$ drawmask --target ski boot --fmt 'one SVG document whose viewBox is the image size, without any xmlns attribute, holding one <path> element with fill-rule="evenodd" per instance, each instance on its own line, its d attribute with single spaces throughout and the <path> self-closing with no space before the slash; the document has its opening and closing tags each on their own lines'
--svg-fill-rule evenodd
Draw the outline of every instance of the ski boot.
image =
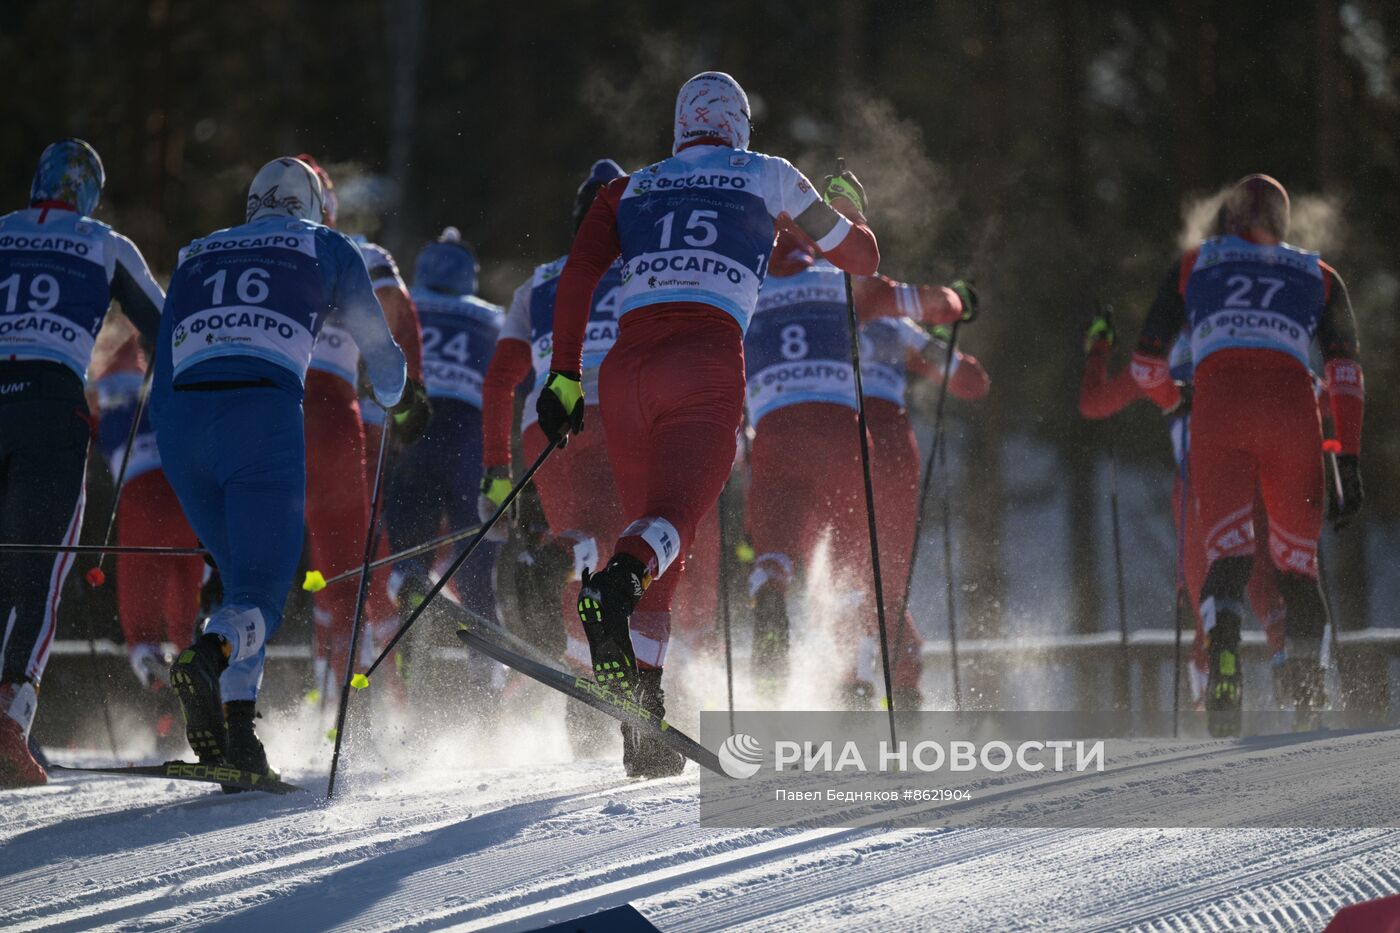
<svg viewBox="0 0 1400 933">
<path fill-rule="evenodd" d="M 166 654 L 160 645 L 151 643 L 136 644 L 130 649 L 129 660 L 134 673 L 144 688 L 156 692 L 169 684 L 169 671 L 172 659 Z"/>
<path fill-rule="evenodd" d="M 631 614 L 650 582 L 650 576 L 645 566 L 637 559 L 625 554 L 617 554 L 601 572 L 591 574 L 585 569 L 578 601 L 578 612 L 589 644 L 595 681 L 623 696 L 631 695 L 636 685 L 637 669 L 629 627 Z"/>
<path fill-rule="evenodd" d="M 256 712 L 255 701 L 231 701 L 226 705 L 227 727 L 227 749 L 224 759 L 226 764 L 247 771 L 279 779 L 280 775 L 269 767 L 264 746 L 256 734 L 255 727 Z M 237 793 L 244 789 L 225 785 L 222 790 L 226 793 Z"/>
<path fill-rule="evenodd" d="M 870 710 L 875 691 L 872 682 L 861 680 L 848 680 L 842 686 L 840 692 L 840 701 L 844 710 L 855 712 Z"/>
<path fill-rule="evenodd" d="M 47 783 L 47 773 L 30 750 L 27 734 L 37 703 L 37 689 L 29 680 L 19 683 L 6 683 L 0 686 L 0 789 L 18 788 L 43 785 Z"/>
<path fill-rule="evenodd" d="M 1321 641 L 1317 639 L 1288 639 L 1286 646 L 1285 678 L 1294 707 L 1294 731 L 1311 731 L 1319 728 L 1322 710 L 1328 705 L 1325 683 L 1325 670 L 1321 663 Z"/>
<path fill-rule="evenodd" d="M 894 686 L 894 695 L 895 709 L 897 713 L 914 713 L 923 710 L 923 696 L 918 687 Z"/>
<path fill-rule="evenodd" d="M 228 740 L 221 695 L 220 677 L 229 664 L 230 646 L 218 635 L 206 632 L 180 654 L 170 668 L 170 683 L 179 697 L 186 723 L 186 738 L 201 763 L 217 763 L 224 758 Z"/>
<path fill-rule="evenodd" d="M 1214 627 L 1208 635 L 1209 670 L 1205 696 L 1208 732 L 1214 737 L 1232 737 L 1240 735 L 1242 726 L 1242 687 L 1243 677 L 1239 659 L 1240 622 L 1238 617 L 1230 613 L 1220 612 Z"/>
<path fill-rule="evenodd" d="M 789 620 L 786 607 L 785 595 L 777 586 L 769 584 L 761 587 L 754 596 L 754 633 L 752 663 L 756 685 L 762 694 L 769 697 L 775 696 L 789 680 Z"/>
<path fill-rule="evenodd" d="M 686 759 L 649 734 L 623 723 L 622 729 L 624 764 L 627 777 L 657 778 L 677 775 L 684 769 Z M 664 692 L 661 686 L 662 669 L 650 668 L 638 671 L 633 695 L 635 702 L 653 716 L 657 724 L 665 719 Z"/>
</svg>

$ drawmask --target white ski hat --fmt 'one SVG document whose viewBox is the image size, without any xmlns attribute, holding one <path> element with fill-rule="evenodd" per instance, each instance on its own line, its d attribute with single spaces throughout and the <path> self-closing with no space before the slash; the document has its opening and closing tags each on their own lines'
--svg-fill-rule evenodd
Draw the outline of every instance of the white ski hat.
<svg viewBox="0 0 1400 933">
<path fill-rule="evenodd" d="M 750 137 L 750 111 L 747 95 L 735 79 L 726 73 L 711 71 L 698 74 L 684 83 L 678 94 L 675 112 L 673 153 L 678 152 L 687 142 L 706 137 L 715 137 L 723 140 L 735 149 L 747 149 Z"/>
<path fill-rule="evenodd" d="M 289 156 L 270 161 L 257 172 L 250 186 L 247 201 L 246 218 L 248 222 L 270 216 L 289 216 L 321 223 L 323 219 L 324 198 L 321 183 L 314 170 L 304 162 Z"/>
</svg>

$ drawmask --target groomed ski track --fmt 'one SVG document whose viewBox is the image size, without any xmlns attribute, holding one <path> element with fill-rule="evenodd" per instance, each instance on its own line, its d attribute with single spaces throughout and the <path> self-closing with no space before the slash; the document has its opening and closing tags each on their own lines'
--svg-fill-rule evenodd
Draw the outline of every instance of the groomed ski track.
<svg viewBox="0 0 1400 933">
<path fill-rule="evenodd" d="M 6 930 L 71 929 L 385 930 L 530 929 L 630 902 L 663 930 L 801 929 L 1320 929 L 1341 905 L 1400 891 L 1400 830 L 1258 829 L 715 829 L 700 827 L 695 765 L 675 779 L 626 783 L 612 761 L 436 770 L 355 778 L 352 758 L 349 783 L 333 803 L 322 800 L 324 772 L 287 773 L 313 792 L 292 796 L 222 795 L 199 784 L 62 774 L 48 788 L 0 793 L 0 922 Z M 1184 755 L 1215 775 L 1236 773 L 1251 816 L 1298 806 L 1299 798 L 1363 801 L 1374 782 L 1393 780 L 1397 733 L 1372 732 L 1257 742 L 1189 741 L 1153 743 L 1133 757 L 1137 776 L 1121 807 L 1147 797 L 1191 795 L 1178 763 Z M 990 787 L 1001 825 L 1034 819 L 1037 803 L 1011 789 Z M 1064 791 L 1089 795 L 1101 776 L 1067 776 Z M 1355 766 L 1337 774 L 1338 750 Z"/>
</svg>

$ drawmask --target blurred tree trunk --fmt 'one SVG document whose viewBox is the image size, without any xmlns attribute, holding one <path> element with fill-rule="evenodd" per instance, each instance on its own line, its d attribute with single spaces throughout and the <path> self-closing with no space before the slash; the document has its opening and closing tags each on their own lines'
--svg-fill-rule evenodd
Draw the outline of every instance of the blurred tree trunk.
<svg viewBox="0 0 1400 933">
<path fill-rule="evenodd" d="M 1007 427 L 1002 417 L 1003 404 L 991 399 L 966 408 L 968 419 L 961 463 L 949 462 L 953 484 L 953 539 L 960 543 L 954 568 L 960 638 L 995 638 L 1003 635 L 1005 596 L 1004 510 L 1006 501 L 1002 456 Z M 971 25 L 970 43 L 978 52 L 970 61 L 975 77 L 972 91 L 979 132 L 979 149 L 1002 152 L 1010 143 L 1009 108 L 1004 107 L 1013 65 L 1006 53 L 1007 31 L 1001 8 L 989 3 Z M 1000 708 L 1006 668 L 985 656 L 975 664 L 962 660 L 960 674 L 964 705 L 973 708 Z M 969 179 L 971 196 L 983 198 L 977 209 L 989 218 L 999 214 L 999 193 L 1006 181 L 993 175 Z M 928 504 L 926 522 L 931 525 L 941 520 L 937 489 Z M 986 328 L 989 324 L 980 320 L 972 329 Z M 924 566 L 941 566 L 941 552 L 936 563 Z"/>
<path fill-rule="evenodd" d="M 418 74 L 425 17 L 423 0 L 385 0 L 384 13 L 389 42 L 391 93 L 389 97 L 390 112 L 387 121 L 390 128 L 388 170 L 393 189 L 393 209 L 388 218 L 386 238 L 392 252 L 402 254 L 415 239 L 415 199 L 411 194 L 411 172 L 414 149 Z"/>
<path fill-rule="evenodd" d="M 1171 61 L 1169 66 L 1170 84 L 1168 94 L 1173 144 L 1173 165 L 1178 196 L 1214 185 L 1215 147 L 1214 103 L 1216 94 L 1216 50 L 1217 36 L 1211 0 L 1172 0 L 1169 26 L 1172 37 Z"/>
</svg>

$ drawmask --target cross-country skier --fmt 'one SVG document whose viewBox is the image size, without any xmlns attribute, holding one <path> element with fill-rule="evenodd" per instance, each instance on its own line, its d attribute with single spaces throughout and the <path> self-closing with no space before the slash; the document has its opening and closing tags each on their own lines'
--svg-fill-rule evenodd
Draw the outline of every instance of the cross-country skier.
<svg viewBox="0 0 1400 933">
<path fill-rule="evenodd" d="M 178 646 L 190 643 L 199 607 L 200 591 L 207 566 L 202 557 L 120 553 L 115 559 L 118 614 L 132 668 L 141 685 L 154 693 L 157 738 L 182 744 L 178 731 L 172 732 L 175 701 L 167 688 L 171 659 L 162 646 L 166 641 Z M 147 409 L 142 416 L 127 459 L 116 517 L 116 539 L 118 546 L 198 547 L 197 540 L 162 469 L 155 434 Z M 120 474 L 148 362 L 133 332 L 113 350 L 101 372 L 93 376 L 90 394 L 100 415 L 97 439 L 115 482 Z"/>
<path fill-rule="evenodd" d="M 1079 410 L 1082 417 L 1096 420 L 1110 417 L 1144 396 L 1128 366 L 1109 378 L 1106 363 L 1116 335 L 1110 320 L 1102 314 L 1093 318 L 1085 335 L 1086 363 L 1080 386 Z M 1261 497 L 1256 493 L 1254 505 L 1255 532 L 1255 557 L 1246 591 L 1256 619 L 1261 623 L 1278 669 L 1284 663 L 1284 604 L 1267 550 L 1267 515 Z M 1181 541 L 1184 545 L 1184 577 L 1196 625 L 1191 654 L 1190 678 L 1193 697 L 1200 700 L 1204 695 L 1209 668 L 1205 634 L 1197 607 L 1207 568 L 1205 545 L 1193 501 L 1185 509 L 1186 529 Z M 1180 408 L 1169 414 L 1169 428 L 1176 465 L 1172 497 L 1173 522 L 1181 518 L 1180 497 L 1183 493 L 1181 468 L 1190 413 Z M 1191 382 L 1190 342 L 1184 333 L 1174 342 L 1169 358 L 1171 378 L 1183 386 Z"/>
<path fill-rule="evenodd" d="M 1311 343 L 1319 342 L 1340 453 L 1337 459 L 1343 493 L 1336 518 L 1342 525 L 1358 514 L 1363 496 L 1358 460 L 1365 398 L 1354 317 L 1341 278 L 1315 254 L 1284 243 L 1289 221 L 1289 199 L 1282 185 L 1266 175 L 1251 175 L 1241 180 L 1224 199 L 1220 217 L 1223 235 L 1209 238 L 1173 265 L 1154 302 L 1131 364 L 1135 380 L 1163 410 L 1172 410 L 1185 400 L 1170 376 L 1167 354 L 1183 326 L 1189 328 L 1194 378 L 1189 436 L 1189 472 L 1207 552 L 1208 569 L 1199 601 L 1210 667 L 1205 703 L 1213 733 L 1236 734 L 1240 725 L 1242 675 L 1238 653 L 1244 596 L 1255 551 L 1254 497 L 1258 489 L 1267 510 L 1269 550 L 1286 608 L 1286 654 L 1293 695 L 1302 722 L 1325 703 L 1320 653 L 1328 613 L 1318 581 L 1317 549 L 1323 514 L 1322 432 L 1309 362 Z"/>
<path fill-rule="evenodd" d="M 386 517 L 394 550 L 407 549 L 446 530 L 460 529 L 474 523 L 482 471 L 482 397 L 484 377 L 500 332 L 503 310 L 476 296 L 479 262 L 456 228 L 449 227 L 417 255 L 411 296 L 417 308 L 422 329 L 424 381 L 434 414 L 421 441 L 401 452 L 390 483 Z M 464 605 L 487 618 L 495 618 L 494 570 L 500 544 L 484 540 L 453 578 Z M 429 575 L 433 554 L 399 561 L 394 570 L 399 603 L 411 611 L 434 584 Z M 454 555 L 467 545 L 463 540 L 452 547 Z"/>
<path fill-rule="evenodd" d="M 878 276 L 854 279 L 853 290 L 858 307 L 878 314 L 881 303 L 894 302 L 897 314 L 870 318 L 862 327 L 862 382 L 865 394 L 866 420 L 870 438 L 883 589 L 887 612 L 898 612 L 906 603 L 906 589 L 919 507 L 921 465 L 918 446 L 905 404 L 907 373 L 941 385 L 950 336 L 945 326 L 926 323 L 960 314 L 968 322 L 976 315 L 977 296 L 968 283 L 959 281 L 950 286 L 911 285 Z M 922 640 L 908 607 L 892 636 L 893 690 L 896 710 L 921 710 Z M 947 391 L 961 400 L 974 401 L 985 397 L 990 388 L 990 377 L 977 359 L 955 347 Z"/>
<path fill-rule="evenodd" d="M 134 243 L 93 217 L 106 178 L 98 153 L 83 140 L 67 139 L 49 145 L 41 154 L 31 187 L 29 207 L 0 217 L 0 452 L 0 542 L 73 546 L 81 529 L 90 417 L 83 390 L 95 340 L 113 298 L 148 341 L 156 335 L 163 295 Z M 59 597 L 74 555 L 70 553 L 0 553 L 0 618 L 5 619 L 0 694 L 0 787 L 45 784 L 47 775 L 31 755 L 26 743 L 37 705 L 37 694 L 55 632 Z"/>
<path fill-rule="evenodd" d="M 861 619 L 862 629 L 840 632 L 850 662 L 842 674 L 842 699 L 849 708 L 868 708 L 879 661 L 873 610 L 869 540 L 845 287 L 841 270 L 821 259 L 798 235 L 784 229 L 779 235 L 745 342 L 749 421 L 754 428 L 747 526 L 757 555 L 749 582 L 755 610 L 754 666 L 769 689 L 786 681 L 789 631 L 786 593 L 796 574 L 804 569 L 822 537 L 827 537 L 832 565 L 864 599 L 863 605 L 843 607 L 842 618 Z M 911 309 L 934 325 L 963 316 L 965 306 L 958 294 L 928 288 L 927 302 L 904 308 L 899 284 L 879 276 L 861 276 L 853 280 L 853 294 L 867 344 L 890 336 L 881 325 L 920 327 L 902 316 Z M 898 352 L 878 355 L 883 364 L 895 359 L 902 398 L 904 342 Z M 877 507 L 877 516 L 892 509 Z"/>
<path fill-rule="evenodd" d="M 322 223 L 322 184 L 308 164 L 285 156 L 262 167 L 250 185 L 245 223 L 198 239 L 182 250 L 171 282 L 157 346 L 152 402 L 162 462 L 191 524 L 215 559 L 223 580 L 224 604 L 207 622 L 203 634 L 175 660 L 170 673 L 184 710 L 188 740 L 202 762 L 223 761 L 251 771 L 267 772 L 266 755 L 254 729 L 255 706 L 268 639 L 276 633 L 302 545 L 306 480 L 305 431 L 302 412 L 304 382 L 316 339 L 328 318 L 340 322 L 359 348 L 378 401 L 395 412 L 411 410 L 420 401 L 406 390 L 405 360 L 388 327 L 357 245 Z M 340 478 L 355 483 L 363 476 L 356 463 L 355 475 Z"/>
<path fill-rule="evenodd" d="M 581 381 L 583 344 L 594 288 L 620 254 L 623 260 L 618 340 L 600 372 L 599 394 L 608 448 L 628 524 L 604 569 L 584 580 L 579 602 L 597 681 L 628 694 L 655 716 L 665 712 L 661 680 L 669 608 L 679 574 L 667 572 L 692 539 L 697 522 L 714 506 L 733 462 L 744 396 L 743 339 L 778 227 L 796 224 L 837 266 L 858 274 L 874 274 L 879 262 L 878 246 L 861 213 L 864 197 L 854 174 L 829 177 L 822 195 L 787 161 L 748 150 L 750 117 L 747 96 L 731 76 L 707 71 L 684 83 L 676 100 L 673 156 L 603 186 L 579 229 L 558 287 L 551 371 L 537 405 L 540 426 L 550 440 L 582 430 L 585 404 Z M 660 744 L 624 729 L 624 762 L 630 773 L 663 774 L 680 770 L 684 761 Z M 659 624 L 629 631 L 629 621 L 638 605 Z"/>
<path fill-rule="evenodd" d="M 326 576 L 348 571 L 362 562 L 369 521 L 372 474 L 378 449 L 377 439 L 368 456 L 357 386 L 361 352 L 339 315 L 332 315 L 320 329 L 307 374 L 304 403 L 307 458 L 306 512 L 311 566 Z M 361 254 L 385 318 L 408 363 L 408 397 L 416 403 L 403 412 L 396 433 L 399 443 L 413 443 L 432 414 L 422 383 L 421 346 L 419 320 L 391 253 L 362 237 L 351 237 Z M 316 688 L 325 708 L 333 708 L 346 667 L 358 587 L 342 583 L 316 592 L 313 599 Z M 366 615 L 377 622 L 396 616 L 388 592 L 388 573 L 373 574 L 367 594 Z M 297 157 L 315 171 L 323 189 L 323 224 L 336 228 L 339 206 L 332 179 L 314 158 L 304 153 Z M 372 651 L 373 634 L 363 642 Z M 367 399 L 365 407 L 378 407 Z M 386 535 L 379 540 L 387 548 Z"/>
<path fill-rule="evenodd" d="M 480 509 L 483 521 L 494 512 L 511 488 L 511 426 L 514 392 L 533 373 L 533 386 L 522 410 L 522 451 L 527 461 L 533 462 L 549 443 L 534 411 L 551 365 L 557 288 L 567 256 L 538 266 L 512 296 L 486 376 L 483 391 L 483 468 Z M 574 571 L 564 588 L 562 613 L 567 638 L 564 661 L 581 672 L 590 671 L 590 657 L 577 610 L 578 577 L 584 567 L 596 567 L 599 543 L 614 540 L 623 526 L 622 512 L 602 431 L 581 434 L 537 472 L 534 481 L 557 548 L 567 552 Z M 592 295 L 582 354 L 583 391 L 592 419 L 602 420 L 596 405 L 599 367 L 617 340 L 621 263 L 616 261 L 607 270 Z M 625 175 L 615 161 L 603 159 L 596 162 L 578 189 L 572 209 L 575 233 L 602 185 Z M 577 704 L 568 704 L 570 734 L 579 726 Z M 564 566 L 562 558 L 548 563 Z"/>
</svg>

